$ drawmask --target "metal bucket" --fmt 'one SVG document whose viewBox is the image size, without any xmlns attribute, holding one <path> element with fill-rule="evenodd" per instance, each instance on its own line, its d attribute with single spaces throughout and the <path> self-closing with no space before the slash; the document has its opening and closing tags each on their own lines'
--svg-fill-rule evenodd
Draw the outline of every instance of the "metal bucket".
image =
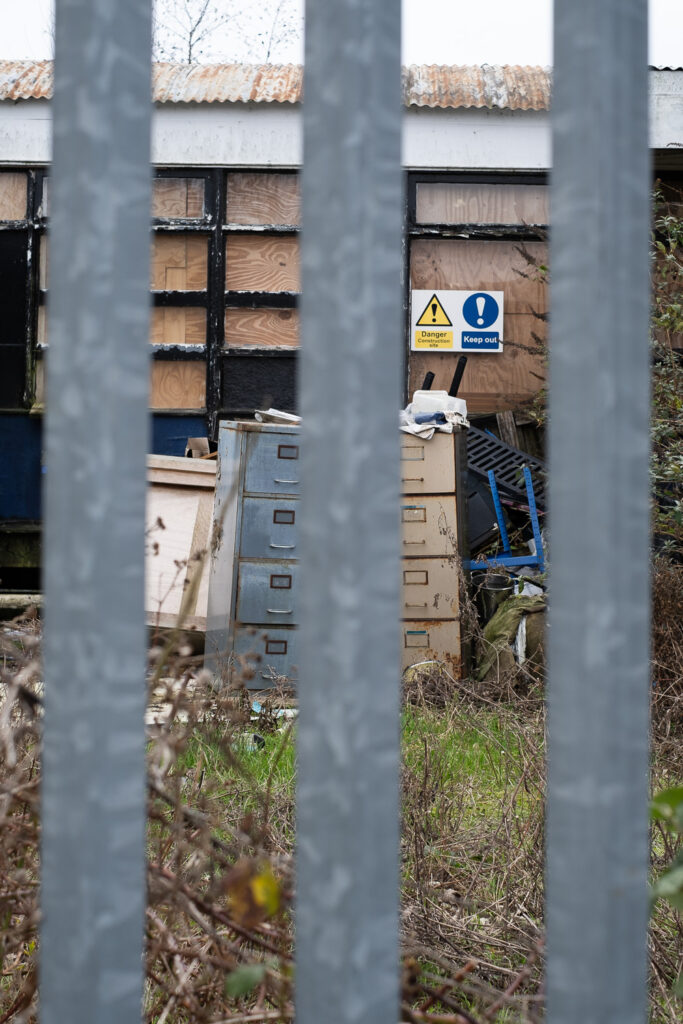
<svg viewBox="0 0 683 1024">
<path fill-rule="evenodd" d="M 473 582 L 475 586 L 475 602 L 483 622 L 488 622 L 492 617 L 499 606 L 514 593 L 514 582 L 509 576 L 499 573 L 482 572 L 476 574 L 477 579 L 473 578 Z"/>
</svg>

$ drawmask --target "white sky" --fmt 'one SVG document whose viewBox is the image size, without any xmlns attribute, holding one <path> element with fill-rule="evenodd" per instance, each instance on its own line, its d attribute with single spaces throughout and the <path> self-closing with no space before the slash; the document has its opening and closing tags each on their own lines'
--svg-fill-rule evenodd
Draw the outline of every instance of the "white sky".
<svg viewBox="0 0 683 1024">
<path fill-rule="evenodd" d="M 428 0 L 402 0 L 403 18 L 403 63 L 469 64 L 552 64 L 552 0 Z M 50 57 L 49 14 L 52 0 L 0 0 L 0 58 L 37 59 Z M 683 66 L 683 0 L 650 0 L 650 64 Z M 255 59 L 238 37 L 226 34 L 212 59 L 234 61 Z M 301 47 L 292 43 L 273 52 L 272 60 L 285 62 L 301 60 Z M 247 18 L 249 6 L 260 13 L 264 10 L 264 0 L 243 0 L 242 8 Z"/>
</svg>

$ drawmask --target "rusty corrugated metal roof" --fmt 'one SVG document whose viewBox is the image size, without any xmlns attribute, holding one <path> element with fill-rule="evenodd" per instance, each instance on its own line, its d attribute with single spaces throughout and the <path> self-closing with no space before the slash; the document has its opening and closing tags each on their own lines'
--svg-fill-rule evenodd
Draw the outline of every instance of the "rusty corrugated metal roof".
<svg viewBox="0 0 683 1024">
<path fill-rule="evenodd" d="M 52 95 L 52 61 L 20 61 L 0 60 L 0 99 L 5 100 L 37 99 L 48 98 Z"/>
<path fill-rule="evenodd" d="M 488 108 L 546 110 L 550 107 L 551 73 L 548 69 L 530 66 L 441 66 L 412 65 L 403 69 L 402 77 L 404 105 L 449 108 Z M 262 65 L 236 64 L 192 65 L 173 63 L 158 63 L 153 66 L 153 100 L 159 103 L 259 102 L 298 103 L 302 99 L 303 71 L 301 65 Z M 52 61 L 0 61 L 0 100 L 13 100 L 49 98 L 52 93 Z"/>
<path fill-rule="evenodd" d="M 403 70 L 403 92 L 405 105 L 410 105 L 447 108 L 488 108 L 546 110 L 550 109 L 551 83 L 551 71 L 539 66 L 488 65 L 476 66 L 411 65 Z"/>
<path fill-rule="evenodd" d="M 153 68 L 153 97 L 155 102 L 164 103 L 209 102 L 263 102 L 296 103 L 301 101 L 303 72 L 302 65 L 255 65 L 245 64 L 193 65 L 174 63 L 156 63 Z"/>
</svg>

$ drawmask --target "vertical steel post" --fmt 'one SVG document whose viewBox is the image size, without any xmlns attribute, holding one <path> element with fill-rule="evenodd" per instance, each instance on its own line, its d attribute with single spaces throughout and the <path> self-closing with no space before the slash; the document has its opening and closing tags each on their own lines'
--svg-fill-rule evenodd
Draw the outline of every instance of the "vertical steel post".
<svg viewBox="0 0 683 1024">
<path fill-rule="evenodd" d="M 331 0 L 307 4 L 303 195 L 303 275 L 301 405 L 303 428 L 302 566 L 304 578 L 298 755 L 297 1024 L 371 1021 L 375 1024 L 394 1024 L 398 1018 L 398 940 L 399 615 L 398 412 L 400 401 L 401 324 L 400 7 L 398 0 Z"/>
<path fill-rule="evenodd" d="M 647 0 L 556 0 L 555 11 L 554 156 L 552 230 L 552 320 L 550 442 L 551 575 L 547 893 L 548 963 L 548 1021 L 552 1024 L 643 1024 L 646 1018 L 646 987 L 649 616 L 648 445 L 649 385 L 648 314 L 649 169 L 647 127 Z"/>
<path fill-rule="evenodd" d="M 150 94 L 150 6 L 148 0 L 57 0 L 53 186 L 50 276 L 45 573 L 45 717 L 42 856 L 41 1015 L 42 1024 L 127 1024 L 141 1018 L 143 925 L 145 894 L 144 859 L 145 787 L 144 751 L 145 631 L 143 607 L 145 458 L 147 436 Z"/>
</svg>

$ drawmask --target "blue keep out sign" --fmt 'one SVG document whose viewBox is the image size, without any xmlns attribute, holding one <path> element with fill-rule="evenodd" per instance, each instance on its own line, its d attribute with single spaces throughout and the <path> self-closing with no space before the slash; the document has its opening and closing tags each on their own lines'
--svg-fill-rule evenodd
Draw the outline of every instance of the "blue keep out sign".
<svg viewBox="0 0 683 1024">
<path fill-rule="evenodd" d="M 485 330 L 497 321 L 499 314 L 499 304 L 491 294 L 481 292 L 470 295 L 463 304 L 463 316 L 466 322 L 474 329 Z"/>
</svg>

